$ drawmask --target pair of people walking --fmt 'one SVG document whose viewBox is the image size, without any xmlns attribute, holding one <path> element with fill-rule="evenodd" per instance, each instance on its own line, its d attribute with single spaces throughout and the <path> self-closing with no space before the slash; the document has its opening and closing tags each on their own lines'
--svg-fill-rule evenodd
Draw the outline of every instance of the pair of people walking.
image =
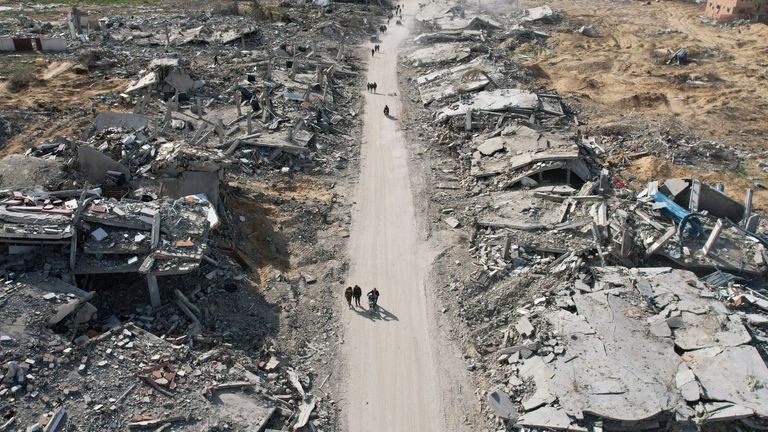
<svg viewBox="0 0 768 432">
<path fill-rule="evenodd" d="M 357 284 L 353 287 L 347 287 L 345 291 L 345 298 L 350 308 L 352 307 L 352 300 L 354 297 L 355 306 L 360 306 L 360 301 L 362 294 L 362 290 Z"/>
</svg>

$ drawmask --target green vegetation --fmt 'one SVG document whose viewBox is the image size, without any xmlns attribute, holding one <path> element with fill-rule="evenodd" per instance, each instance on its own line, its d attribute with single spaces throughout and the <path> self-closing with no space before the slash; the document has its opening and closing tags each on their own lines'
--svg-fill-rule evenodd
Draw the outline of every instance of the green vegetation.
<svg viewBox="0 0 768 432">
<path fill-rule="evenodd" d="M 6 87 L 9 91 L 13 92 L 17 92 L 27 87 L 33 80 L 33 73 L 29 72 L 25 72 L 19 71 L 10 76 L 9 80 L 7 82 Z"/>
<path fill-rule="evenodd" d="M 18 74 L 26 74 L 33 75 L 36 67 L 34 64 L 35 59 L 41 57 L 40 55 L 28 54 L 22 55 L 8 55 L 0 57 L 0 76 L 9 77 Z"/>
</svg>

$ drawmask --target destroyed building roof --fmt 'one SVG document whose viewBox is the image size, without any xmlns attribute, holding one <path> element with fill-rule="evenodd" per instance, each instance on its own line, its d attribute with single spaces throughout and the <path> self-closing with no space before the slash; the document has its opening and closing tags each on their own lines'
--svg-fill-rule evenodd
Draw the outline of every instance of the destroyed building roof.
<svg viewBox="0 0 768 432">
<path fill-rule="evenodd" d="M 448 118 L 461 115 L 465 115 L 469 110 L 484 111 L 506 111 L 531 112 L 535 110 L 539 104 L 539 100 L 537 95 L 528 91 L 520 89 L 496 89 L 475 93 L 470 102 L 463 102 L 444 108 L 437 118 L 440 120 L 444 120 Z"/>
<path fill-rule="evenodd" d="M 482 90 L 491 82 L 490 78 L 498 81 L 502 76 L 498 67 L 484 57 L 479 57 L 469 62 L 431 72 L 418 77 L 417 82 L 422 101 L 425 105 L 437 101 L 441 101 L 461 94 L 465 94 Z M 483 73 L 471 73 L 474 71 L 483 71 Z"/>
<path fill-rule="evenodd" d="M 546 5 L 536 7 L 532 8 L 522 11 L 522 15 L 519 19 L 523 22 L 532 22 L 541 20 L 546 19 L 552 17 L 554 13 L 550 6 Z"/>
</svg>

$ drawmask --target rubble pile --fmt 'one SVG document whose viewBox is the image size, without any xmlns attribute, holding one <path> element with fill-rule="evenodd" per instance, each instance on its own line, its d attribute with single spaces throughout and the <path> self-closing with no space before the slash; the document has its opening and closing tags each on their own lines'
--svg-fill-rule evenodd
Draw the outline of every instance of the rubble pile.
<svg viewBox="0 0 768 432">
<path fill-rule="evenodd" d="M 41 137 L 25 145 L 26 154 L 6 157 L 0 164 L 0 279 L 0 377 L 0 431 L 31 430 L 335 430 L 339 414 L 330 387 L 323 391 L 332 371 L 328 361 L 339 336 L 329 323 L 336 313 L 329 290 L 344 277 L 344 263 L 339 258 L 349 221 L 336 197 L 344 192 L 358 153 L 361 70 L 355 44 L 376 34 L 385 9 L 382 5 L 240 2 L 230 9 L 172 10 L 163 5 L 131 8 L 55 6 L 45 16 L 60 15 L 49 24 L 5 19 L 0 48 L 39 53 L 41 82 L 71 72 L 86 82 L 115 81 L 117 90 L 100 96 L 84 96 L 76 108 L 58 107 L 42 113 L 50 130 L 39 129 L 30 136 Z M 30 117 L 22 112 L 3 118 L 3 142 L 23 132 Z M 40 27 L 45 39 L 23 30 Z"/>
<path fill-rule="evenodd" d="M 195 336 L 173 333 L 159 337 L 130 322 L 123 324 L 113 319 L 98 323 L 93 305 L 86 309 L 75 289 L 52 277 L 37 276 L 5 284 L 2 325 L 13 330 L 10 334 L 2 334 L 0 359 L 5 366 L 3 384 L 0 395 L 3 399 L 3 425 L 14 430 L 25 424 L 32 430 L 61 430 L 75 423 L 79 429 L 155 429 L 168 424 L 178 428 L 246 430 L 253 427 L 262 428 L 271 421 L 289 421 L 297 406 L 315 402 L 304 392 L 311 378 L 284 367 L 284 360 L 266 350 L 256 357 L 242 354 L 220 338 L 202 335 Z M 72 330 L 88 328 L 88 332 L 72 341 Z M 31 308 L 38 313 L 27 314 Z M 70 314 L 63 317 L 63 310 Z"/>
<path fill-rule="evenodd" d="M 420 106 L 405 121 L 430 147 L 415 152 L 433 173 L 429 199 L 438 231 L 448 230 L 444 238 L 458 238 L 460 243 L 439 258 L 435 274 L 442 283 L 443 311 L 467 323 L 465 359 L 484 393 L 489 422 L 498 430 L 758 430 L 766 425 L 765 400 L 768 294 L 763 285 L 768 269 L 765 231 L 752 207 L 752 190 L 747 190 L 743 205 L 725 194 L 723 184 L 709 185 L 695 178 L 661 178 L 633 191 L 623 180 L 622 168 L 647 154 L 688 165 L 713 160 L 737 162 L 750 156 L 722 145 L 669 135 L 625 142 L 615 134 L 585 132 L 574 109 L 554 92 L 530 87 L 531 80 L 510 80 L 507 71 L 533 72 L 514 65 L 503 50 L 544 41 L 549 30 L 571 25 L 567 18 L 544 6 L 502 16 L 467 5 L 423 4 L 417 18 L 422 22 L 410 53 L 402 59 L 408 98 Z"/>
</svg>

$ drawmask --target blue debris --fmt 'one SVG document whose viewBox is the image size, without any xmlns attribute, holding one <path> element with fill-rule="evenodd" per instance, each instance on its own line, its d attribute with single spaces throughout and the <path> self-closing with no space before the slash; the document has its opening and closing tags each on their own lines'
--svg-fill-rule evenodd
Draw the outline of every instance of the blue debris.
<svg viewBox="0 0 768 432">
<path fill-rule="evenodd" d="M 663 214 L 670 218 L 678 224 L 682 224 L 684 230 L 687 225 L 688 227 L 688 234 L 692 237 L 700 237 L 703 233 L 702 224 L 698 217 L 674 202 L 672 199 L 660 192 L 657 192 L 650 196 L 652 200 L 657 203 L 663 203 L 664 207 L 661 209 Z"/>
</svg>

